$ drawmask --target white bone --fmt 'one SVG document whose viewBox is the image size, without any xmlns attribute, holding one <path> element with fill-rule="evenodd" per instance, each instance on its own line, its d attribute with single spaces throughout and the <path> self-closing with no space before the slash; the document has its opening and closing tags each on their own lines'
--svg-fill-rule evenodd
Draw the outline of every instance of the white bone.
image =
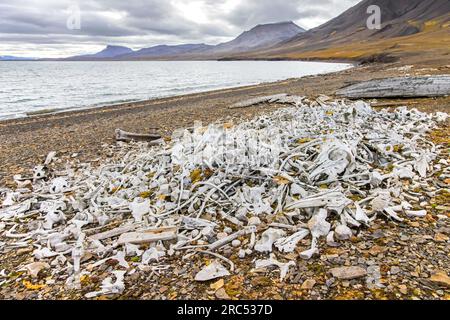
<svg viewBox="0 0 450 320">
<path fill-rule="evenodd" d="M 136 223 L 142 222 L 143 217 L 148 214 L 150 213 L 150 203 L 149 199 L 142 200 L 142 201 L 137 198 L 134 201 L 129 204 L 129 207 L 132 212 L 131 213 Z"/>
<path fill-rule="evenodd" d="M 213 280 L 219 278 L 225 277 L 230 275 L 230 272 L 222 265 L 216 261 L 215 261 L 210 264 L 202 269 L 195 277 L 196 282 L 197 281 L 202 282 Z"/>
<path fill-rule="evenodd" d="M 269 229 L 265 231 L 262 235 L 261 239 L 256 243 L 254 249 L 257 251 L 262 253 L 267 252 L 272 252 L 272 247 L 275 242 L 286 235 L 285 231 L 279 229 L 269 228 Z"/>
<path fill-rule="evenodd" d="M 151 262 L 156 261 L 160 261 L 158 260 L 166 255 L 166 254 L 165 250 L 161 250 L 161 249 L 157 247 L 153 247 L 144 252 L 144 253 L 142 256 L 142 263 L 147 265 Z"/>
<path fill-rule="evenodd" d="M 261 269 L 270 267 L 275 266 L 279 268 L 280 268 L 280 280 L 283 281 L 289 271 L 290 267 L 295 267 L 296 265 L 294 261 L 291 261 L 287 263 L 282 263 L 276 260 L 276 258 L 274 254 L 270 254 L 270 259 L 264 260 L 259 260 L 255 261 L 255 268 L 257 269 Z"/>
<path fill-rule="evenodd" d="M 61 177 L 60 177 L 52 180 L 49 190 L 50 193 L 53 194 L 58 194 L 63 192 L 67 190 L 69 186 L 68 182 L 65 178 Z"/>
<path fill-rule="evenodd" d="M 408 217 L 413 217 L 411 218 L 417 217 L 422 218 L 426 216 L 427 215 L 427 211 L 425 210 L 417 211 L 413 211 L 409 210 L 405 212 Z"/>
<path fill-rule="evenodd" d="M 298 243 L 302 240 L 307 236 L 310 234 L 309 230 L 303 229 L 286 238 L 281 238 L 275 241 L 275 246 L 280 252 L 285 253 L 293 253 L 296 248 Z"/>
</svg>

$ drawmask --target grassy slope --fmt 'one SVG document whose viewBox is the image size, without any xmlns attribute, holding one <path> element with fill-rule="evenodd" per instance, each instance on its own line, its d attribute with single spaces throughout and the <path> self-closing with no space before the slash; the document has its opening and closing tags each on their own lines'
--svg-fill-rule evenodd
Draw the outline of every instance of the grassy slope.
<svg viewBox="0 0 450 320">
<path fill-rule="evenodd" d="M 421 55 L 426 54 L 450 60 L 450 16 L 448 15 L 439 20 L 434 20 L 423 23 L 418 23 L 414 21 L 409 21 L 410 24 L 420 27 L 421 32 L 413 35 L 386 39 L 368 39 L 364 41 L 357 41 L 346 44 L 338 44 L 321 49 L 316 49 L 308 50 L 303 44 L 295 45 L 276 50 L 252 54 L 250 57 L 264 57 L 268 59 L 308 59 L 331 60 L 355 60 L 359 61 L 374 55 L 385 54 L 398 57 L 413 55 Z"/>
</svg>

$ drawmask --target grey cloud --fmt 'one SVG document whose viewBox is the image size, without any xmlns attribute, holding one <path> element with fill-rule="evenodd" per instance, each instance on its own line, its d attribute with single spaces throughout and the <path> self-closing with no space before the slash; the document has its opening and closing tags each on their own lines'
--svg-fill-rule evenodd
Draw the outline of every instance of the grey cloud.
<svg viewBox="0 0 450 320">
<path fill-rule="evenodd" d="M 241 0 L 231 9 L 224 12 L 223 7 L 230 0 L 185 0 L 184 3 L 199 5 L 203 8 L 203 15 L 208 17 L 207 22 L 200 22 L 177 9 L 177 0 L 7 0 L 3 0 L 0 4 L 0 50 L 2 43 L 13 43 L 28 48 L 32 43 L 45 48 L 45 45 L 66 44 L 72 46 L 77 44 L 81 47 L 95 43 L 113 43 L 142 47 L 161 43 L 212 42 L 212 43 L 233 37 L 257 24 L 292 20 L 305 27 L 302 22 L 323 21 L 331 19 L 360 0 Z M 73 4 L 78 4 L 81 10 L 81 30 L 68 30 L 65 24 L 70 13 L 66 10 Z M 0 55 L 8 53 L 1 50 Z M 122 19 L 115 19 L 116 14 Z"/>
</svg>

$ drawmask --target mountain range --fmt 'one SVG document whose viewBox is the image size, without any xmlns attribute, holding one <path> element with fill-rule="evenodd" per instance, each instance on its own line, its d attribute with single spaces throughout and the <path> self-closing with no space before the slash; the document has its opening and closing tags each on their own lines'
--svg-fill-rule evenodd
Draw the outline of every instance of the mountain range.
<svg viewBox="0 0 450 320">
<path fill-rule="evenodd" d="M 394 58 L 405 54 L 416 55 L 427 52 L 449 56 L 450 52 L 450 0 L 364 0 L 335 18 L 320 26 L 298 35 L 280 44 L 265 49 L 247 53 L 243 56 L 231 55 L 236 59 L 242 58 L 251 59 L 336 59 L 363 60 L 378 55 L 390 56 Z M 367 10 L 370 5 L 378 5 L 381 10 L 381 28 L 372 30 L 367 27 L 367 20 L 369 16 Z"/>
<path fill-rule="evenodd" d="M 77 56 L 59 60 L 77 61 L 82 60 L 239 60 L 243 59 L 282 60 L 349 60 L 367 62 L 395 59 L 403 55 L 420 55 L 426 52 L 432 55 L 450 57 L 450 0 L 364 0 L 335 18 L 314 29 L 305 30 L 291 21 L 268 24 L 262 24 L 244 32 L 232 41 L 215 45 L 199 44 L 159 45 L 135 51 L 126 47 L 109 45 L 102 51 L 94 54 Z M 366 11 L 371 4 L 381 7 L 381 28 L 370 30 L 366 24 L 370 15 Z M 10 60 L 22 58 L 9 57 Z"/>
<path fill-rule="evenodd" d="M 38 60 L 35 58 L 19 57 L 7 55 L 8 56 L 0 56 L 0 61 L 29 61 Z"/>
<path fill-rule="evenodd" d="M 160 45 L 142 49 L 135 51 L 129 48 L 109 45 L 102 51 L 95 54 L 70 57 L 63 60 L 159 60 L 174 59 L 181 58 L 185 59 L 208 58 L 247 52 L 269 47 L 287 40 L 306 31 L 291 21 L 285 22 L 259 25 L 248 31 L 244 32 L 232 41 L 227 42 L 216 45 L 198 44 L 166 45 Z"/>
</svg>

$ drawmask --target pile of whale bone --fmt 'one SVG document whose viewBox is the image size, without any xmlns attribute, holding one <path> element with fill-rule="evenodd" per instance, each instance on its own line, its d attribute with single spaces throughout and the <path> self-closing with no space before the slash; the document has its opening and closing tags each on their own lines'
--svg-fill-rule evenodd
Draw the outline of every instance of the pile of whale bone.
<svg viewBox="0 0 450 320">
<path fill-rule="evenodd" d="M 156 272 L 170 268 L 164 261 L 177 256 L 187 258 L 195 254 L 209 254 L 219 259 L 196 274 L 196 281 L 205 281 L 228 275 L 234 271 L 234 263 L 219 253 L 226 248 L 234 250 L 240 258 L 264 256 L 268 259 L 255 260 L 255 268 L 279 267 L 282 279 L 296 263 L 277 261 L 274 252 L 293 253 L 302 239 L 311 239 L 311 248 L 298 254 L 304 259 L 310 259 L 319 254 L 319 239 L 324 238 L 323 245 L 336 246 L 356 235 L 358 229 L 383 216 L 400 224 L 405 219 L 426 216 L 426 211 L 420 209 L 420 199 L 412 190 L 417 187 L 425 188 L 432 198 L 440 188 L 433 182 L 432 175 L 439 170 L 449 173 L 445 159 L 435 164 L 442 147 L 426 138 L 428 132 L 448 117 L 445 113 L 428 114 L 404 108 L 376 111 L 363 101 L 332 100 L 324 95 L 313 101 L 297 96 L 280 96 L 277 100 L 290 106 L 238 123 L 215 123 L 205 127 L 197 123 L 193 129 L 177 130 L 169 143 L 150 147 L 144 144 L 123 144 L 114 157 L 95 169 L 86 164 L 60 172 L 51 172 L 46 169 L 55 156 L 54 152 L 48 156 L 44 166 L 36 166 L 32 177 L 16 176 L 17 189 L 0 189 L 0 252 L 33 246 L 35 263 L 24 267 L 35 272 L 44 264 L 51 265 L 52 272 L 64 272 L 67 286 L 80 287 L 80 277 L 93 272 L 110 259 L 119 263 L 110 269 L 113 275 L 102 282 L 101 291 L 90 293 L 85 297 L 123 293 L 125 276 L 137 270 Z M 404 189 L 403 179 L 411 180 L 412 188 Z M 224 261 L 229 268 L 224 267 L 219 261 Z"/>
</svg>

